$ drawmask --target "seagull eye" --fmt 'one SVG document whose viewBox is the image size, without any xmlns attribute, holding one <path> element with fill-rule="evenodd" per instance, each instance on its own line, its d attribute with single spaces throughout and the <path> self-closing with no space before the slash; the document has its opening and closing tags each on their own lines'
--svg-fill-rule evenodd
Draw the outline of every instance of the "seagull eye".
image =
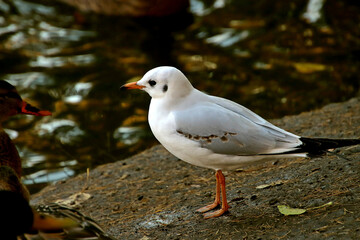
<svg viewBox="0 0 360 240">
<path fill-rule="evenodd" d="M 156 85 L 156 81 L 152 80 L 148 80 L 150 81 L 148 82 L 150 86 L 155 86 Z"/>
<path fill-rule="evenodd" d="M 163 92 L 166 92 L 168 89 L 168 85 L 164 85 L 163 88 Z"/>
</svg>

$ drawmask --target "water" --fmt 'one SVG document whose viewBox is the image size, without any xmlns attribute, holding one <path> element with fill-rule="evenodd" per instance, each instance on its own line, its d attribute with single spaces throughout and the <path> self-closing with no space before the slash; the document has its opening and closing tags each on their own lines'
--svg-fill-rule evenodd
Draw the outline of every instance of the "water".
<svg viewBox="0 0 360 240">
<path fill-rule="evenodd" d="M 160 65 L 171 65 L 179 67 L 191 80 L 195 87 L 213 95 L 229 98 L 246 106 L 267 119 L 274 118 L 318 108 L 330 102 L 343 101 L 359 94 L 359 64 L 358 51 L 360 44 L 360 8 L 356 2 L 320 1 L 258 1 L 192 0 L 190 6 L 191 14 L 181 14 L 164 18 L 136 18 L 121 16 L 105 16 L 93 14 L 81 14 L 71 7 L 56 1 L 34 0 L 0 1 L 0 77 L 15 85 L 22 96 L 34 105 L 53 112 L 53 117 L 16 116 L 6 123 L 23 159 L 25 182 L 34 193 L 51 181 L 56 181 L 90 170 L 103 163 L 118 161 L 148 148 L 157 143 L 150 131 L 147 122 L 147 110 L 150 98 L 144 92 L 120 92 L 119 87 L 126 82 L 138 80 L 147 70 Z"/>
</svg>

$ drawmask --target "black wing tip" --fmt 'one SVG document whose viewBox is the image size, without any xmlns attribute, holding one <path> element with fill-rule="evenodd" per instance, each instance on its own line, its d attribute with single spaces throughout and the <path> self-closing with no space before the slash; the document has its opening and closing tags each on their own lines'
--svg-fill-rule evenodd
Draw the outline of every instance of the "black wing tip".
<svg viewBox="0 0 360 240">
<path fill-rule="evenodd" d="M 351 146 L 360 144 L 360 139 L 338 139 L 318 138 L 314 138 L 300 137 L 299 140 L 303 143 L 299 145 L 293 150 L 287 151 L 281 153 L 265 154 L 258 154 L 261 155 L 281 155 L 302 154 L 306 154 L 307 157 L 318 157 L 323 155 L 329 152 L 328 150 L 330 149 L 334 149 L 347 146 Z"/>
<path fill-rule="evenodd" d="M 325 154 L 329 149 L 334 149 L 347 146 L 351 146 L 360 144 L 360 139 L 341 139 L 319 138 L 313 138 L 301 137 L 300 140 L 302 143 L 299 147 L 299 149 L 294 151 L 300 152 L 304 152 L 308 154 L 307 155 L 311 157 L 313 156 L 317 156 Z"/>
</svg>

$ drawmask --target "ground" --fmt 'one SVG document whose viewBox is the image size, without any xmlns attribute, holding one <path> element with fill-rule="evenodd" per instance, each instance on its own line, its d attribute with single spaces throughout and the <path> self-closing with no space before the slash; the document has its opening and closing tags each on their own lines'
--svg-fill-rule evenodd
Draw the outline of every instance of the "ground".
<svg viewBox="0 0 360 240">
<path fill-rule="evenodd" d="M 162 146 L 158 145 L 139 154 L 124 160 L 90 169 L 89 176 L 85 173 L 47 187 L 32 197 L 32 204 L 47 203 L 59 200 L 69 200 L 71 195 L 77 194 L 78 198 L 68 203 L 94 219 L 111 235 L 118 239 L 294 239 L 360 239 L 360 146 L 346 147 L 334 152 L 339 155 L 329 154 L 322 157 L 273 160 L 261 165 L 235 171 L 224 172 L 226 177 L 228 199 L 231 207 L 229 213 L 217 218 L 206 220 L 194 210 L 213 201 L 215 185 L 214 171 L 193 166 L 179 160 L 166 151 Z M 347 102 L 328 105 L 322 109 L 271 121 L 276 125 L 294 133 L 308 137 L 360 138 L 360 97 Z M 277 205 L 287 205 L 291 207 L 309 209 L 306 213 L 287 217 L 279 212 Z"/>
</svg>

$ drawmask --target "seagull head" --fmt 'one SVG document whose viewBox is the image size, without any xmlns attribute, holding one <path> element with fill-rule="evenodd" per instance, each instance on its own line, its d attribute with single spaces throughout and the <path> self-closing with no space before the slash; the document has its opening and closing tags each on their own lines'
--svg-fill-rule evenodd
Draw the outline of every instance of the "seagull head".
<svg viewBox="0 0 360 240">
<path fill-rule="evenodd" d="M 193 88 L 191 84 L 184 74 L 181 71 L 174 67 L 165 66 L 161 66 L 150 70 L 143 76 L 141 80 L 123 85 L 120 89 L 140 89 L 145 91 L 153 98 L 163 98 L 168 97 L 175 98 L 179 98 L 183 97 L 187 95 L 191 92 Z"/>
</svg>

